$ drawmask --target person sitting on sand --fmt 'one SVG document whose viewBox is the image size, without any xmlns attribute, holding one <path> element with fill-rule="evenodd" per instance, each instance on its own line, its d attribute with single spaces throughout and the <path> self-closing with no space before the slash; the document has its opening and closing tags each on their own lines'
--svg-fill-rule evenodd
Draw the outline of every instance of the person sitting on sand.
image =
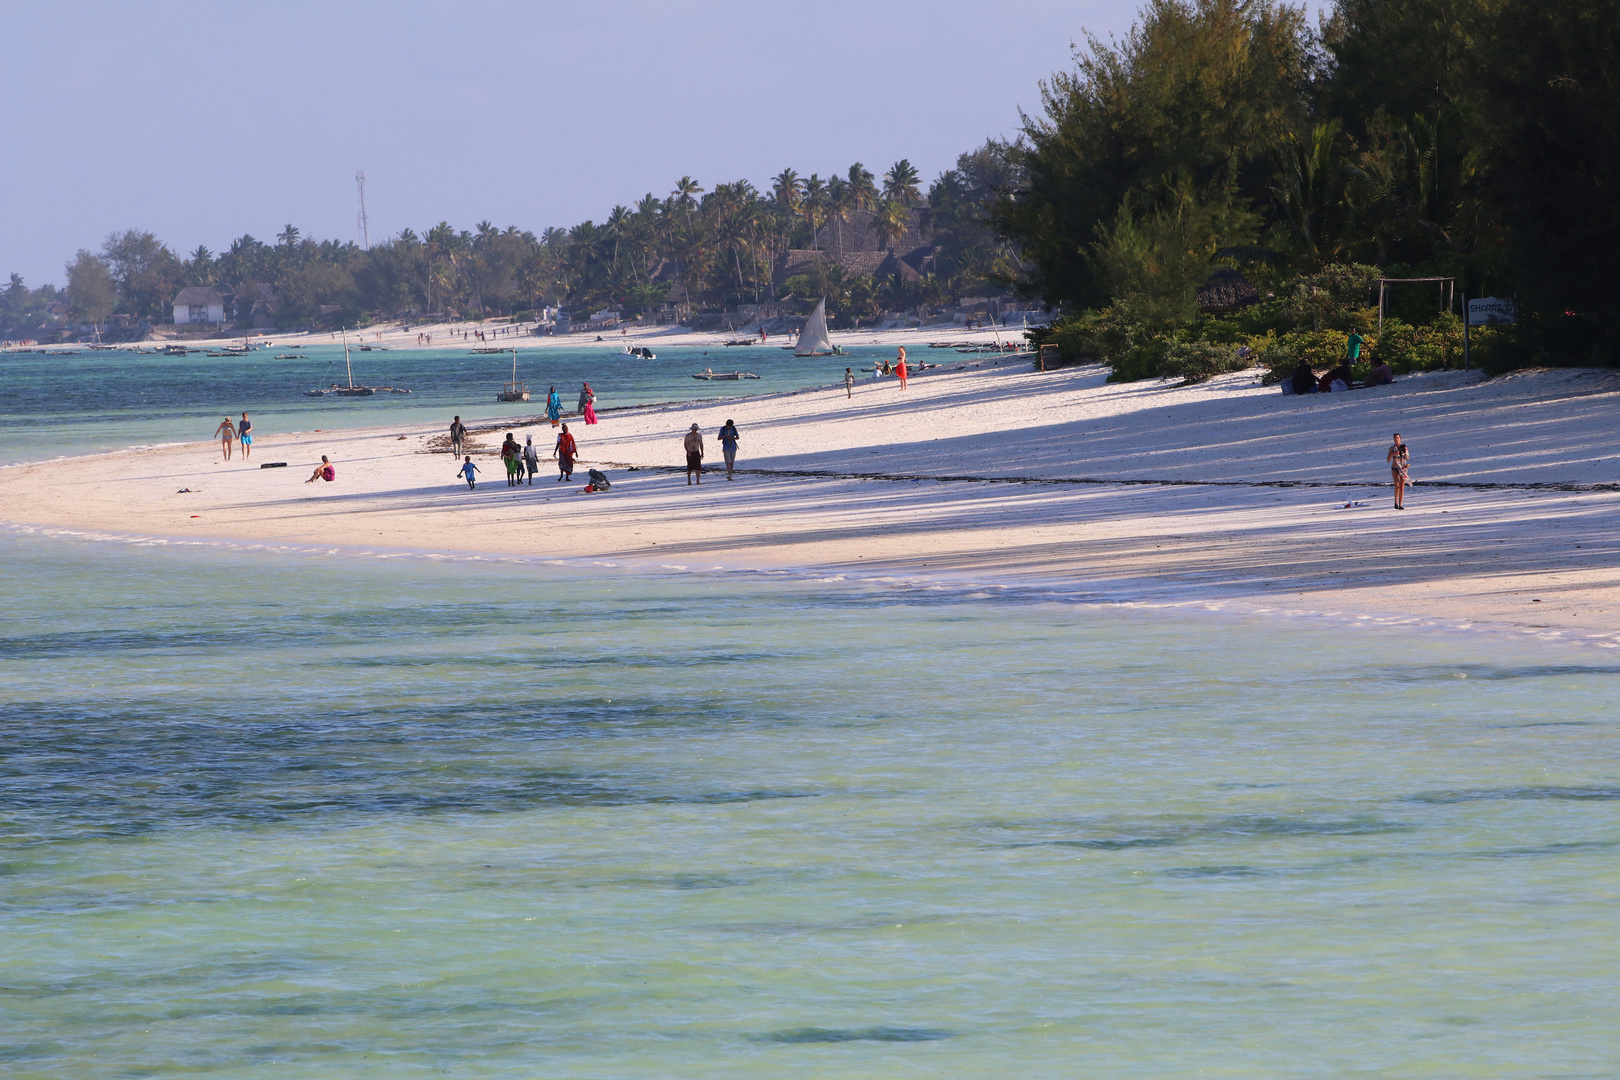
<svg viewBox="0 0 1620 1080">
<path fill-rule="evenodd" d="M 1325 389 L 1334 392 L 1341 392 L 1348 391 L 1351 387 L 1353 376 L 1348 363 L 1343 363 L 1328 372 L 1324 377 Z"/>
<path fill-rule="evenodd" d="M 1367 380 L 1368 385 L 1388 385 L 1393 383 L 1393 373 L 1385 360 L 1379 359 L 1371 370 Z"/>
<path fill-rule="evenodd" d="M 227 461 L 231 460 L 233 443 L 237 436 L 237 432 L 230 417 L 226 416 L 221 425 L 216 429 L 215 436 L 222 438 L 222 445 L 223 459 Z"/>
<path fill-rule="evenodd" d="M 479 470 L 477 466 L 473 462 L 470 456 L 465 456 L 464 463 L 458 470 L 458 475 L 464 476 L 470 491 L 475 489 L 475 475 Z"/>
<path fill-rule="evenodd" d="M 330 462 L 326 455 L 321 456 L 321 465 L 316 468 L 306 483 L 312 483 L 318 480 L 323 480 L 328 482 L 335 481 L 335 468 Z"/>
<path fill-rule="evenodd" d="M 1295 394 L 1301 395 L 1319 392 L 1316 377 L 1309 362 L 1302 358 L 1291 379 L 1292 386 Z"/>
</svg>

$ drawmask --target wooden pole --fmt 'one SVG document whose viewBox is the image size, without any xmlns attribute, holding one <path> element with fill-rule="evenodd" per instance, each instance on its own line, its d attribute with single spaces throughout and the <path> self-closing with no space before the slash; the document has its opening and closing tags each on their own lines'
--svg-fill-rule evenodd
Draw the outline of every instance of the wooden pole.
<svg viewBox="0 0 1620 1080">
<path fill-rule="evenodd" d="M 1468 298 L 1465 290 L 1462 295 L 1463 305 L 1464 337 L 1464 348 L 1465 370 L 1470 370 L 1471 364 L 1469 326 Z"/>
<path fill-rule="evenodd" d="M 1387 283 L 1382 279 L 1380 279 L 1380 289 L 1378 311 L 1378 331 L 1381 335 L 1385 307 Z"/>
</svg>

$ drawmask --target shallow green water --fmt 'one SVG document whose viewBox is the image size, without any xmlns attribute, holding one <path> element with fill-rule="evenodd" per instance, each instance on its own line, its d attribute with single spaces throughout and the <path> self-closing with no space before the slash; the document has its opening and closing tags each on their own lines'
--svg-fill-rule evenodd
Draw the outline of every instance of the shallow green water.
<svg viewBox="0 0 1620 1080">
<path fill-rule="evenodd" d="M 1620 894 L 1620 665 L 1605 654 L 1468 637 L 1368 636 L 1366 631 L 1145 614 L 1040 597 L 755 577 L 659 579 L 518 562 L 402 560 L 0 535 L 0 1003 L 0 1074 L 21 1079 L 86 1077 L 1558 1077 L 1611 1075 L 1620 1047 L 1615 913 Z"/>
</svg>

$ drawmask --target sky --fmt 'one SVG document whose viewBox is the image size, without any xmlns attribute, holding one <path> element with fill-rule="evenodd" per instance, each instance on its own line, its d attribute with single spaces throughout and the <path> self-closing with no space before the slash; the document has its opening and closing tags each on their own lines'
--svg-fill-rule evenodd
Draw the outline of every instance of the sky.
<svg viewBox="0 0 1620 1080">
<path fill-rule="evenodd" d="M 358 239 L 355 172 L 364 169 L 371 241 L 447 220 L 460 230 L 484 221 L 536 231 L 603 217 L 649 192 L 663 197 L 684 174 L 706 187 L 745 178 L 762 188 L 784 168 L 826 176 L 859 161 L 880 176 L 896 159 L 908 158 L 928 181 L 986 138 L 1016 135 L 1020 109 L 1039 111 L 1039 80 L 1071 65 L 1071 44 L 1129 30 L 1139 0 L 864 0 L 823 0 L 815 5 L 717 0 L 599 0 L 583 3 L 458 0 L 195 2 L 138 0 L 0 0 L 0 278 L 19 272 L 30 286 L 65 281 L 63 267 L 79 248 L 97 249 L 112 230 L 149 229 L 183 256 L 202 244 L 217 253 L 246 232 L 268 242 L 288 223 L 314 238 Z"/>
</svg>

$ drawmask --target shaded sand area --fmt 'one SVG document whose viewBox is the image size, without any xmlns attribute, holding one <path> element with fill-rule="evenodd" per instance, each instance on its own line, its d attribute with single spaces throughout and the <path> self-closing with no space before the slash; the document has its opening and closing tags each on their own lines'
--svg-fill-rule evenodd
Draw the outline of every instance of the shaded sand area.
<svg viewBox="0 0 1620 1080">
<path fill-rule="evenodd" d="M 1114 601 L 1358 617 L 1375 624 L 1484 625 L 1601 645 L 1620 645 L 1620 428 L 1620 376 L 1606 371 L 1538 371 L 1485 381 L 1475 373 L 1438 373 L 1348 395 L 1283 396 L 1248 372 L 1185 388 L 1157 382 L 1109 386 L 1100 367 L 1036 375 L 1021 361 L 916 377 L 904 393 L 892 379 L 860 381 L 851 400 L 841 386 L 758 398 L 608 411 L 596 427 L 570 421 L 583 459 L 572 484 L 557 484 L 546 460 L 533 487 L 507 488 L 496 451 L 505 430 L 533 436 L 547 458 L 554 438 L 549 422 L 531 414 L 475 431 L 475 459 L 485 471 L 475 493 L 459 481 L 441 427 L 282 434 L 256 429 L 253 461 L 220 463 L 217 443 L 134 451 L 0 469 L 0 521 L 122 534 L 533 556 L 696 570 L 801 568 L 823 573 L 1038 587 Z M 737 481 L 709 471 L 700 487 L 687 487 L 680 469 L 682 433 L 695 421 L 705 431 L 711 468 L 721 462 L 715 431 L 729 416 L 743 431 Z M 1414 487 L 1405 512 L 1392 511 L 1385 449 L 1396 430 L 1412 445 Z M 590 464 L 614 477 L 612 493 L 580 495 Z M 321 453 L 338 463 L 337 483 L 304 484 Z"/>
</svg>

